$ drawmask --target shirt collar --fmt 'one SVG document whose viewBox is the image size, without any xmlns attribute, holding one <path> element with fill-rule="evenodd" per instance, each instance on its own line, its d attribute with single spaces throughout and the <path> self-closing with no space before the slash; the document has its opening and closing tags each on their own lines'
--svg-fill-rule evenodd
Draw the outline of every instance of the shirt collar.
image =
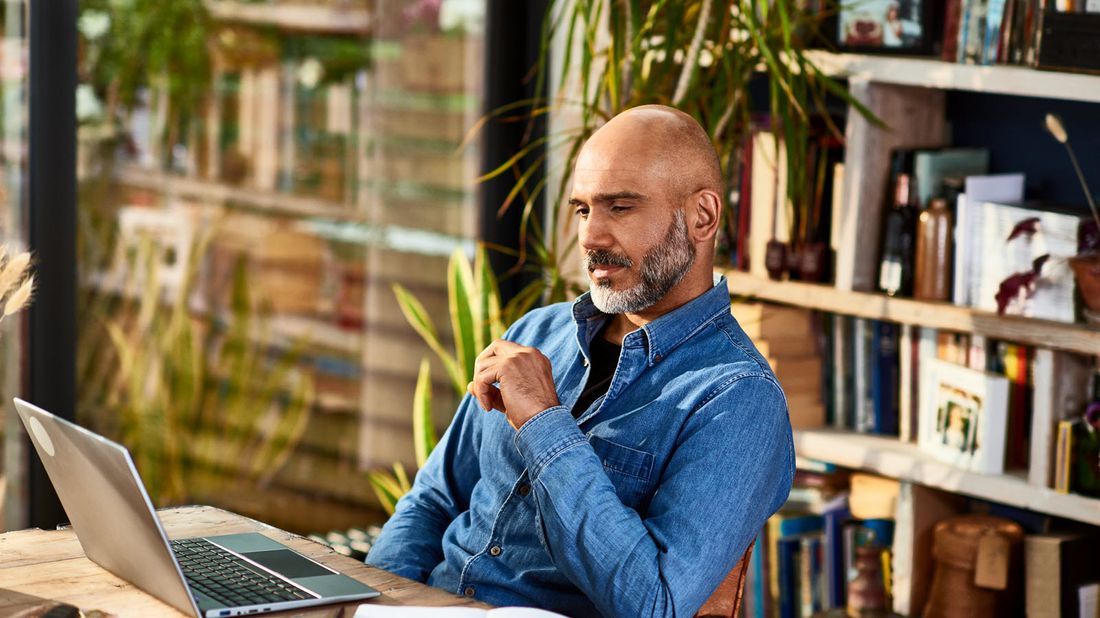
<svg viewBox="0 0 1100 618">
<path fill-rule="evenodd" d="M 660 361 L 703 326 L 718 316 L 730 313 L 730 299 L 726 277 L 716 274 L 714 287 L 680 307 L 633 331 L 624 338 L 623 348 L 647 346 L 648 365 L 652 366 Z M 574 319 L 578 326 L 578 332 L 583 333 L 590 328 L 597 328 L 607 316 L 598 310 L 592 302 L 590 292 L 586 292 L 574 301 L 572 309 Z"/>
</svg>

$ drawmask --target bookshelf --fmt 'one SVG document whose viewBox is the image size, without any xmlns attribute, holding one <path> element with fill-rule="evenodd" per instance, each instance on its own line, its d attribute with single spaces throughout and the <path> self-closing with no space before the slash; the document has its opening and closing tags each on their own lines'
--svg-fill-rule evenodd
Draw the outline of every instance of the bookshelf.
<svg viewBox="0 0 1100 618">
<path fill-rule="evenodd" d="M 1077 324 L 1070 324 L 1013 316 L 1001 316 L 991 312 L 943 303 L 891 297 L 881 294 L 840 290 L 830 285 L 790 281 L 776 281 L 733 270 L 724 270 L 732 295 L 852 316 L 975 334 L 1032 345 L 1086 354 L 1100 354 L 1100 329 Z"/>
<path fill-rule="evenodd" d="M 823 397 L 845 411 L 840 426 L 850 427 L 878 413 L 876 396 L 895 396 L 899 417 L 906 425 L 900 436 L 880 435 L 824 425 L 824 415 L 809 415 L 806 393 L 793 386 L 792 420 L 804 419 L 793 434 L 801 470 L 825 472 L 833 467 L 869 473 L 900 481 L 902 497 L 894 503 L 896 528 L 891 549 L 894 562 L 893 610 L 907 615 L 924 609 L 932 570 L 932 529 L 937 521 L 972 508 L 963 496 L 1027 511 L 1003 514 L 1034 526 L 1027 534 L 1066 528 L 1070 522 L 1100 527 L 1100 498 L 1054 490 L 1049 473 L 1056 465 L 1056 437 L 1048 432 L 1058 421 L 1083 411 L 1086 379 L 1093 370 L 1100 351 L 1100 326 L 1009 316 L 955 304 L 890 297 L 877 291 L 880 233 L 892 149 L 949 147 L 951 121 L 958 121 L 960 101 L 990 100 L 957 93 L 977 93 L 1007 103 L 1002 111 L 995 103 L 981 108 L 1005 134 L 1033 134 L 1016 128 L 1022 120 L 1017 110 L 1062 106 L 1077 112 L 1100 110 L 1100 76 L 1043 71 L 1017 66 L 985 66 L 954 64 L 935 59 L 809 51 L 808 56 L 829 75 L 847 79 L 850 94 L 885 122 L 887 131 L 848 111 L 841 187 L 834 189 L 832 245 L 836 251 L 834 284 L 769 279 L 761 261 L 750 263 L 750 272 L 719 268 L 728 281 L 733 301 L 753 300 L 902 325 L 897 340 L 913 346 L 911 355 L 899 356 L 894 371 L 908 379 L 893 392 L 876 384 L 875 379 L 894 379 L 874 368 L 883 353 L 872 338 L 879 332 L 861 325 L 858 340 L 853 326 L 835 327 L 825 363 L 836 362 L 838 367 L 860 364 L 858 376 L 826 373 Z M 982 474 L 946 463 L 919 446 L 912 418 L 920 419 L 920 400 L 937 396 L 921 390 L 924 376 L 918 372 L 926 353 L 907 326 L 968 335 L 1034 347 L 1034 354 L 1011 357 L 1030 364 L 1036 380 L 1019 394 L 1033 404 L 1026 417 L 1016 408 L 1010 431 L 1014 431 L 1015 460 L 1001 474 Z M 994 161 L 989 173 L 1022 171 L 1041 178 L 1046 161 L 1017 159 Z M 989 146 L 992 160 L 1005 143 L 976 143 L 955 133 L 961 146 Z M 839 397 L 829 389 L 846 389 Z M 1028 451 L 1020 458 L 1021 443 Z M 755 257 L 752 244 L 744 246 Z"/>
<path fill-rule="evenodd" d="M 814 50 L 805 54 L 829 75 L 880 83 L 943 90 L 952 90 L 1089 102 L 1100 102 L 1100 76 L 1040 70 L 1025 67 L 1004 65 L 970 65 L 945 62 L 937 59 L 866 55 L 862 54 L 832 53 Z"/>
<path fill-rule="evenodd" d="M 1048 488 L 1037 487 L 1028 483 L 1025 474 L 987 475 L 966 471 L 938 461 L 919 449 L 916 444 L 901 442 L 894 438 L 861 434 L 831 429 L 795 430 L 795 448 L 801 457 L 834 464 L 838 466 L 872 472 L 883 476 L 1031 510 L 1100 526 L 1100 500 L 1073 494 L 1062 494 Z"/>
<path fill-rule="evenodd" d="M 159 192 L 169 195 L 195 199 L 207 203 L 222 203 L 231 202 L 269 212 L 273 214 L 312 217 L 323 217 L 345 221 L 364 222 L 369 219 L 365 214 L 351 205 L 324 199 L 294 195 L 282 192 L 249 187 L 240 187 L 202 178 L 182 176 L 140 168 L 134 165 L 124 165 L 115 171 L 115 180 L 122 185 Z"/>
</svg>

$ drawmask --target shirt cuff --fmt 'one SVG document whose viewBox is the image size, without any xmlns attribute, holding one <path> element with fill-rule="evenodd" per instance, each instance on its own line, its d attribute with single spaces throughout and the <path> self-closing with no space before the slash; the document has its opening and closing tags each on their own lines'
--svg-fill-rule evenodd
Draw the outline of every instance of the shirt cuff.
<svg viewBox="0 0 1100 618">
<path fill-rule="evenodd" d="M 555 406 L 541 412 L 529 420 L 515 433 L 514 444 L 527 465 L 531 481 L 536 480 L 540 473 L 553 459 L 566 450 L 587 441 L 567 407 L 563 406 Z"/>
</svg>

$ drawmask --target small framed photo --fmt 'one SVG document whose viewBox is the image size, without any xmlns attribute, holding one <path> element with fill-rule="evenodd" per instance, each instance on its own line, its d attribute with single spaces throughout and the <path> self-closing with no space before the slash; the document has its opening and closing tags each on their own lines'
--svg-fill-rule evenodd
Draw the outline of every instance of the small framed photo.
<svg viewBox="0 0 1100 618">
<path fill-rule="evenodd" d="M 840 49 L 849 51 L 923 55 L 936 53 L 939 34 L 938 19 L 935 8 L 939 3 L 932 0 L 840 0 L 836 20 L 836 44 Z"/>
<path fill-rule="evenodd" d="M 1003 473 L 1007 419 L 1008 380 L 1003 376 L 936 359 L 921 360 L 922 396 L 920 400 L 918 445 L 924 450 L 940 460 L 963 469 L 988 474 Z"/>
</svg>

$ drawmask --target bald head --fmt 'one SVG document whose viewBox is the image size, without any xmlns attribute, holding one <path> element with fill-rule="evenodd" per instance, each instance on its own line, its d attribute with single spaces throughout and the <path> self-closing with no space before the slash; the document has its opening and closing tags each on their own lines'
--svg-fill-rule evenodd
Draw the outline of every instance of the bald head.
<svg viewBox="0 0 1100 618">
<path fill-rule="evenodd" d="M 645 105 L 625 110 L 592 134 L 579 155 L 577 168 L 610 169 L 614 167 L 644 168 L 665 180 L 670 197 L 677 201 L 694 192 L 704 189 L 713 191 L 720 196 L 724 195 L 724 185 L 718 156 L 705 131 L 695 119 L 681 111 L 664 105 Z"/>
</svg>

